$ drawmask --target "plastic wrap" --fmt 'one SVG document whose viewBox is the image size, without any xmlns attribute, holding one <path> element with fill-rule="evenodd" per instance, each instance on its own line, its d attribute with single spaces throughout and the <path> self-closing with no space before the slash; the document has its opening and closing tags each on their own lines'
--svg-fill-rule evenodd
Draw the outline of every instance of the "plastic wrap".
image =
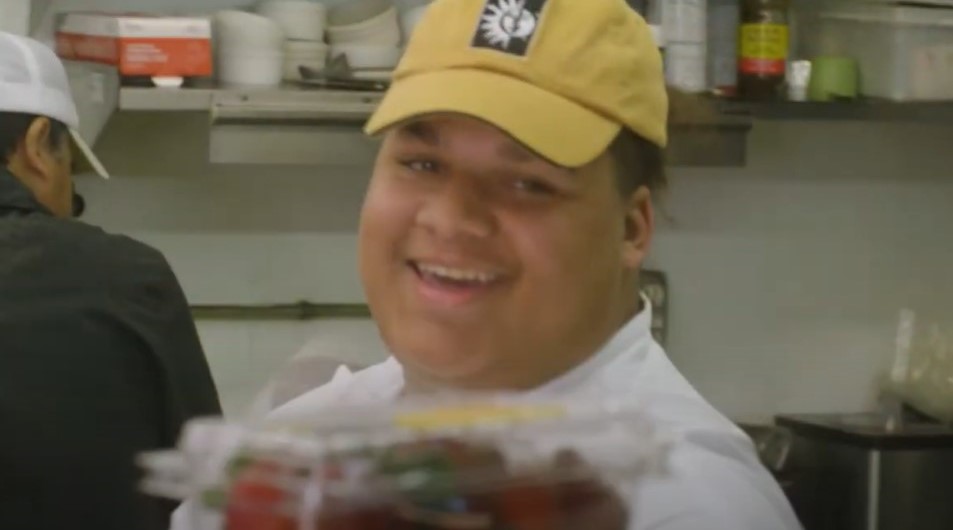
<svg viewBox="0 0 953 530">
<path fill-rule="evenodd" d="M 332 409 L 308 424 L 248 425 L 207 420 L 190 422 L 176 451 L 142 455 L 141 462 L 149 472 L 142 488 L 153 495 L 189 500 L 193 530 L 324 530 L 499 529 L 522 530 L 549 529 L 625 530 L 635 510 L 633 492 L 642 476 L 664 473 L 669 444 L 635 404 L 542 402 L 512 397 L 492 397 L 406 402 L 389 406 Z"/>
<path fill-rule="evenodd" d="M 920 412 L 945 423 L 953 423 L 953 326 L 922 316 L 918 316 L 914 311 L 907 309 L 901 312 L 897 334 L 896 347 L 893 363 L 886 385 L 889 394 Z"/>
</svg>

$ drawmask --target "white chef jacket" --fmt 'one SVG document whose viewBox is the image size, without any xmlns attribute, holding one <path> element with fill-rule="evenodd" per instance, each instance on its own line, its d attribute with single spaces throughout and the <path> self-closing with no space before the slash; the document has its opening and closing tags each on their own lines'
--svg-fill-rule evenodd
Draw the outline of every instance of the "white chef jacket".
<svg viewBox="0 0 953 530">
<path fill-rule="evenodd" d="M 658 422 L 658 428 L 675 439 L 665 475 L 644 480 L 634 492 L 636 509 L 629 530 L 793 530 L 802 528 L 779 486 L 759 461 L 751 441 L 740 429 L 708 404 L 676 369 L 650 333 L 651 306 L 645 299 L 645 309 L 624 326 L 597 354 L 567 374 L 527 393 L 533 396 L 628 399 L 644 404 L 648 414 Z M 307 393 L 273 411 L 269 417 L 278 421 L 302 421 L 336 404 L 356 405 L 383 403 L 396 399 L 404 386 L 403 372 L 399 363 L 392 359 L 355 373 L 341 367 L 328 384 Z M 190 530 L 185 515 L 188 505 L 178 509 L 173 519 L 173 530 Z"/>
</svg>

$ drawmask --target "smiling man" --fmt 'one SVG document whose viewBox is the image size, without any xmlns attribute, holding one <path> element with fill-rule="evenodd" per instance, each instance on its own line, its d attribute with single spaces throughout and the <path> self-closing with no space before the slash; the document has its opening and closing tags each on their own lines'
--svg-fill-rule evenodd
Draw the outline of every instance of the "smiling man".
<svg viewBox="0 0 953 530">
<path fill-rule="evenodd" d="M 521 391 L 534 396 L 610 398 L 643 402 L 661 427 L 676 437 L 668 475 L 639 487 L 632 530 L 787 530 L 800 527 L 779 487 L 760 464 L 749 439 L 703 399 L 677 371 L 650 333 L 652 307 L 639 293 L 639 271 L 655 232 L 652 193 L 664 185 L 662 154 L 666 141 L 667 100 L 660 55 L 646 23 L 621 0 L 437 0 L 432 4 L 412 38 L 387 95 L 367 126 L 368 133 L 384 137 L 363 209 L 360 231 L 360 271 L 370 308 L 393 359 L 355 374 L 341 368 L 330 383 L 273 411 L 274 420 L 308 420 L 337 405 L 387 402 L 409 395 L 456 390 Z"/>
<path fill-rule="evenodd" d="M 595 158 L 573 169 L 549 161 L 565 153 L 556 148 L 541 156 L 492 124 L 463 114 L 429 114 L 398 122 L 386 135 L 364 209 L 361 239 L 362 276 L 373 313 L 385 340 L 403 366 L 409 392 L 444 387 L 479 389 L 533 389 L 567 373 L 588 359 L 640 309 L 637 272 L 651 238 L 653 221 L 649 185 L 658 185 L 660 171 L 638 183 L 635 177 L 619 182 L 613 157 L 596 153 Z M 621 133 L 618 150 L 628 149 L 657 160 L 659 148 L 641 143 L 629 132 Z M 478 99 L 465 111 L 477 116 Z M 528 100 L 523 112 L 540 112 Z"/>
</svg>

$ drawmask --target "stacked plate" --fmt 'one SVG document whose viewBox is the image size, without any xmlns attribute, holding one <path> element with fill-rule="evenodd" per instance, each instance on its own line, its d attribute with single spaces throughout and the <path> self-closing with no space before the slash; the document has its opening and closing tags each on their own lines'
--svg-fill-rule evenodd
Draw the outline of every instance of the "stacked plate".
<svg viewBox="0 0 953 530">
<path fill-rule="evenodd" d="M 242 11 L 227 10 L 216 13 L 213 19 L 213 28 L 216 50 L 215 57 L 217 78 L 222 85 L 256 86 L 272 86 L 280 84 L 283 73 L 285 33 L 279 25 L 267 17 Z"/>
<path fill-rule="evenodd" d="M 410 38 L 414 29 L 423 17 L 429 5 L 430 0 L 417 0 L 411 5 L 405 6 L 400 15 L 400 27 L 405 44 Z"/>
<path fill-rule="evenodd" d="M 360 79 L 388 79 L 400 59 L 401 29 L 398 17 L 398 11 L 391 0 L 350 0 L 331 7 L 329 14 L 328 38 L 330 43 L 330 54 L 332 58 L 345 57 L 353 77 Z"/>
<path fill-rule="evenodd" d="M 272 20 L 283 29 L 286 39 L 284 46 L 283 77 L 287 80 L 301 80 L 301 66 L 320 71 L 325 67 L 329 47 L 324 43 L 328 19 L 327 7 L 323 4 L 307 0 L 265 0 L 258 5 L 258 13 Z"/>
<path fill-rule="evenodd" d="M 276 86 L 283 80 L 301 81 L 305 73 L 325 72 L 325 77 L 381 82 L 389 80 L 401 56 L 402 47 L 425 12 L 429 0 L 415 0 L 400 13 L 392 0 L 346 0 L 327 5 L 317 0 L 261 0 L 253 12 L 230 10 L 218 12 L 213 19 L 216 42 L 216 65 L 219 81 L 225 85 L 256 86 Z M 335 68 L 329 68 L 329 59 L 334 61 Z"/>
</svg>

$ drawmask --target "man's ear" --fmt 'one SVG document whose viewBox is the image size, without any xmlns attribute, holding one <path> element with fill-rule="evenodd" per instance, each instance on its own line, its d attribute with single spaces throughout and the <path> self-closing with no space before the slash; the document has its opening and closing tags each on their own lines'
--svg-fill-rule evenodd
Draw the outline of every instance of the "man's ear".
<svg viewBox="0 0 953 530">
<path fill-rule="evenodd" d="M 56 168 L 56 154 L 51 148 L 52 125 L 49 119 L 45 117 L 38 117 L 32 121 L 19 148 L 20 159 L 21 163 L 29 168 L 31 176 L 42 180 L 47 180 L 55 174 Z"/>
<path fill-rule="evenodd" d="M 650 248 L 654 232 L 654 211 L 651 192 L 647 187 L 641 186 L 634 191 L 630 195 L 623 203 L 624 213 L 624 238 L 622 248 L 622 260 L 625 267 L 636 270 L 640 268 Z"/>
</svg>

